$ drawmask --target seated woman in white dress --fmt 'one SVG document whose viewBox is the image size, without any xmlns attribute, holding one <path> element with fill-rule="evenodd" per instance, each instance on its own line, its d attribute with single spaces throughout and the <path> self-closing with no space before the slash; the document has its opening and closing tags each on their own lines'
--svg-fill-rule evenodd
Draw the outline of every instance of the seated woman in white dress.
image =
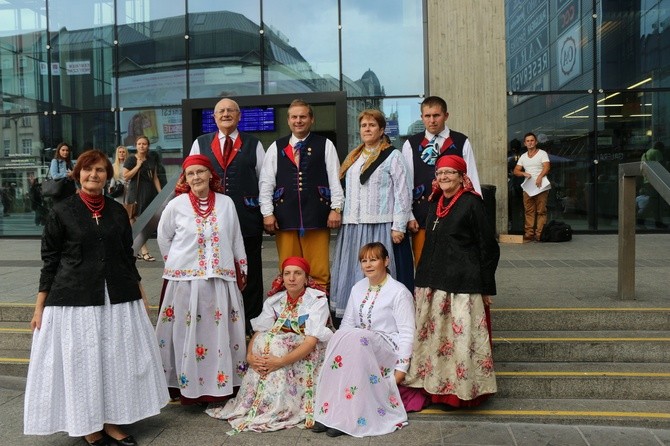
<svg viewBox="0 0 670 446">
<path fill-rule="evenodd" d="M 330 436 L 338 436 L 345 433 L 357 437 L 387 434 L 407 424 L 407 417 L 398 388 L 408 370 L 411 356 L 414 330 L 414 308 L 412 295 L 403 284 L 395 280 L 388 274 L 389 254 L 383 243 L 375 242 L 364 245 L 359 252 L 359 260 L 365 277 L 353 286 L 340 327 L 328 344 L 324 366 L 319 377 L 316 393 L 315 420 L 314 432 L 325 432 Z"/>
<path fill-rule="evenodd" d="M 324 356 L 325 345 L 334 333 L 327 327 L 329 316 L 328 303 L 324 291 L 314 288 L 316 284 L 309 276 L 310 267 L 306 260 L 300 257 L 289 257 L 282 263 L 282 273 L 274 283 L 260 315 L 250 321 L 255 332 L 249 343 L 247 357 L 249 366 L 236 398 L 231 400 L 223 407 L 207 409 L 206 413 L 212 417 L 227 420 L 233 428 L 232 433 L 243 431 L 269 432 L 298 426 L 310 428 L 313 424 L 314 387 Z"/>
</svg>

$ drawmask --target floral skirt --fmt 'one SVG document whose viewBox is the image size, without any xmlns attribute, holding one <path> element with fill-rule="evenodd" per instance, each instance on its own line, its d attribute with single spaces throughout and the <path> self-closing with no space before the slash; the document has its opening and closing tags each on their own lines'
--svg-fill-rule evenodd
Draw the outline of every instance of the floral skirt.
<svg viewBox="0 0 670 446">
<path fill-rule="evenodd" d="M 323 359 L 325 347 L 322 343 L 317 343 L 316 349 L 305 358 L 271 373 L 264 380 L 252 368 L 248 369 L 236 397 L 228 402 L 225 407 L 208 409 L 206 413 L 215 418 L 227 420 L 236 431 L 244 431 L 266 432 L 295 427 L 303 427 L 307 414 L 312 415 L 314 404 L 314 387 Z M 275 356 L 284 356 L 299 346 L 305 339 L 304 335 L 280 332 L 273 337 L 269 345 L 269 353 Z M 254 340 L 252 351 L 257 355 L 262 355 L 268 334 L 259 334 Z"/>
<path fill-rule="evenodd" d="M 483 395 L 492 394 L 497 391 L 488 326 L 483 300 L 481 294 L 457 294 L 426 288 L 417 288 L 415 294 L 416 330 L 411 365 L 404 382 L 407 387 L 422 388 L 431 395 L 455 395 L 458 399 L 455 405 L 459 405 L 458 400 L 466 402 L 474 400 Z M 447 398 L 439 401 L 449 403 Z"/>
<path fill-rule="evenodd" d="M 236 282 L 219 279 L 198 279 L 187 281 L 168 281 L 156 328 L 156 334 L 168 385 L 172 388 L 178 388 L 184 397 L 194 399 L 204 396 L 223 397 L 232 394 L 234 386 L 240 385 L 246 364 L 246 347 L 244 313 L 242 298 Z"/>
<path fill-rule="evenodd" d="M 157 414 L 169 401 L 164 375 L 160 363 L 160 356 L 151 324 L 142 300 L 111 305 L 106 293 L 104 306 L 48 306 L 44 309 L 41 328 L 34 331 L 25 395 L 24 416 L 24 434 L 29 435 L 46 435 L 61 431 L 67 432 L 69 436 L 83 436 L 102 430 L 104 423 L 126 425 Z"/>
<path fill-rule="evenodd" d="M 387 434 L 407 424 L 407 418 L 395 380 L 394 371 L 397 355 L 389 342 L 377 332 L 355 328 L 349 328 L 336 332 L 328 344 L 326 355 L 316 390 L 315 420 L 329 427 L 335 428 L 352 436 L 361 437 Z"/>
</svg>

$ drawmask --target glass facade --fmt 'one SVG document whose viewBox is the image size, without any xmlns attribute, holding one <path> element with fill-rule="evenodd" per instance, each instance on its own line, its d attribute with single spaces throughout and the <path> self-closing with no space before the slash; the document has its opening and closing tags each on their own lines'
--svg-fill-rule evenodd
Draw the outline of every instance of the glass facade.
<svg viewBox="0 0 670 446">
<path fill-rule="evenodd" d="M 87 148 L 99 148 L 111 155 L 119 143 L 132 150 L 137 135 L 148 135 L 152 149 L 160 153 L 169 175 L 177 171 L 183 154 L 181 103 L 183 99 L 235 96 L 342 91 L 348 92 L 349 148 L 358 143 L 356 114 L 369 105 L 381 108 L 388 114 L 390 134 L 400 145 L 419 119 L 418 103 L 425 92 L 424 2 L 420 0 L 375 0 L 363 3 L 352 0 L 325 0 L 317 3 L 307 0 L 229 0 L 218 4 L 203 0 L 0 0 L 0 141 L 0 174 L 3 202 L 0 218 L 0 236 L 41 234 L 41 227 L 35 224 L 29 189 L 33 179 L 45 179 L 54 148 L 63 140 L 72 146 L 75 157 Z"/>
<path fill-rule="evenodd" d="M 553 184 L 548 206 L 549 217 L 566 221 L 578 230 L 601 231 L 616 230 L 618 223 L 618 192 L 617 173 L 619 163 L 639 162 L 652 147 L 659 147 L 666 169 L 670 162 L 670 0 L 614 1 L 561 0 L 533 1 L 506 0 L 509 164 L 508 169 L 513 169 L 517 157 L 524 151 L 521 143 L 526 132 L 536 133 L 541 147 L 550 154 L 551 170 L 549 177 Z M 641 177 L 638 186 L 638 229 L 665 230 L 670 222 L 670 209 Z M 509 175 L 509 212 L 511 233 L 523 233 L 523 210 L 518 179 Z"/>
</svg>

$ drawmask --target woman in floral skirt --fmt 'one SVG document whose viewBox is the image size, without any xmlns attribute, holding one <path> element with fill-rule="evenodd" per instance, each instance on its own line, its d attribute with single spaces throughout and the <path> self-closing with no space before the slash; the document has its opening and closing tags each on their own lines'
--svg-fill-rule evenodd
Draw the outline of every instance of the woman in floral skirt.
<svg viewBox="0 0 670 446">
<path fill-rule="evenodd" d="M 283 262 L 282 273 L 275 282 L 269 298 L 265 301 L 262 313 L 250 321 L 255 332 L 249 344 L 247 358 L 249 367 L 236 398 L 228 402 L 225 407 L 208 409 L 206 413 L 215 418 L 228 420 L 233 428 L 233 433 L 245 430 L 261 432 L 274 431 L 304 425 L 309 428 L 313 426 L 314 387 L 323 359 L 325 344 L 332 336 L 332 332 L 327 326 L 329 311 L 325 292 L 316 288 L 316 284 L 309 276 L 310 266 L 304 258 L 290 257 Z"/>
</svg>

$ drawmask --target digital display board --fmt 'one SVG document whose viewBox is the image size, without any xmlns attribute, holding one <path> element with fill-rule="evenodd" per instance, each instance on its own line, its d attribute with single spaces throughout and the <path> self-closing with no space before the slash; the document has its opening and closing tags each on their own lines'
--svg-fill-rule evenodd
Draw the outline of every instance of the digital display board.
<svg viewBox="0 0 670 446">
<path fill-rule="evenodd" d="M 275 131 L 275 107 L 241 107 L 241 117 L 238 126 L 239 131 L 248 132 L 271 132 Z M 200 126 L 201 134 L 209 133 L 217 131 L 217 126 L 213 115 L 214 109 L 202 109 L 201 114 L 201 124 Z"/>
</svg>

